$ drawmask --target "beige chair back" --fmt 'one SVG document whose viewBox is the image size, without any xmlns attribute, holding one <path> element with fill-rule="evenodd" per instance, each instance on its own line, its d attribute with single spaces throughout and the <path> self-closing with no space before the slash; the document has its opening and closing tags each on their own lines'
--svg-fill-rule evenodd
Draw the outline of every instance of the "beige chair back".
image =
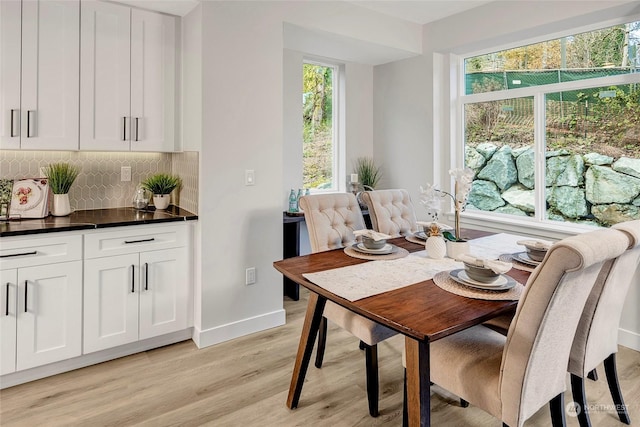
<svg viewBox="0 0 640 427">
<path fill-rule="evenodd" d="M 311 248 L 312 252 L 320 252 L 348 246 L 355 242 L 354 230 L 365 229 L 364 219 L 360 208 L 355 196 L 351 193 L 331 193 L 305 196 L 300 198 L 300 207 L 304 212 L 305 220 L 308 230 Z"/>
<path fill-rule="evenodd" d="M 511 426 L 520 426 L 540 408 L 566 389 L 565 382 L 570 350 L 579 320 L 587 299 L 599 273 L 605 262 L 622 254 L 628 246 L 628 238 L 623 232 L 611 229 L 603 229 L 563 239 L 552 246 L 542 263 L 530 276 L 509 329 L 502 359 L 500 383 L 503 422 Z"/>
<path fill-rule="evenodd" d="M 618 329 L 626 295 L 637 270 L 640 260 L 640 220 L 619 223 L 612 228 L 625 232 L 629 240 L 629 249 L 616 259 L 608 263 L 602 271 L 588 299 L 577 329 L 572 348 L 569 366 L 569 372 L 583 378 L 609 356 L 618 351 Z"/>
<path fill-rule="evenodd" d="M 396 237 L 409 235 L 418 231 L 415 211 L 408 192 L 403 189 L 391 189 L 385 190 L 368 191 L 361 193 L 361 197 L 368 207 L 373 229 L 380 232 Z"/>
</svg>

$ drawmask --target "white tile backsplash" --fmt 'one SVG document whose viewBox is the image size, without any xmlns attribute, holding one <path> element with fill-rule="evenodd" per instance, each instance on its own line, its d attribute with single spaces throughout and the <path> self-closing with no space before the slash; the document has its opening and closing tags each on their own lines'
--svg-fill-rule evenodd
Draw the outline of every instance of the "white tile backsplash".
<svg viewBox="0 0 640 427">
<path fill-rule="evenodd" d="M 156 172 L 176 173 L 183 179 L 183 185 L 179 192 L 173 194 L 173 202 L 190 212 L 197 213 L 198 207 L 198 152 L 167 153 L 88 152 L 44 151 L 22 151 L 0 150 L 0 178 L 20 179 L 24 178 L 39 177 L 40 167 L 55 162 L 66 162 L 80 166 L 81 170 L 69 193 L 71 206 L 77 210 L 123 207 L 130 206 L 136 186 L 147 177 Z M 130 182 L 120 182 L 120 170 L 122 166 L 131 166 L 132 178 Z"/>
</svg>

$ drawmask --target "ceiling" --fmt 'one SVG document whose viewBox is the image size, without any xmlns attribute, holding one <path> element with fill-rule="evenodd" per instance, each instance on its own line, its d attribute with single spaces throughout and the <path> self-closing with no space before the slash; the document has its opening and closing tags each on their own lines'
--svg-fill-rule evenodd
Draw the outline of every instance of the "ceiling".
<svg viewBox="0 0 640 427">
<path fill-rule="evenodd" d="M 426 24 L 482 5 L 491 2 L 487 0 L 417 0 L 413 1 L 397 0 L 350 0 L 349 3 L 384 14 L 419 24 Z M 201 0 L 117 0 L 113 0 L 121 3 L 171 14 L 179 16 L 183 16 L 190 12 Z M 324 1 L 322 0 L 303 0 L 306 1 Z M 217 0 L 202 0 L 203 1 L 219 1 Z M 303 1 L 301 0 L 290 0 L 294 1 Z"/>
<path fill-rule="evenodd" d="M 450 0 L 446 1 L 438 0 L 419 0 L 413 1 L 395 0 L 368 1 L 370 0 L 352 0 L 350 3 L 391 16 L 419 24 L 424 24 L 438 20 L 482 5 L 490 2 L 492 0 Z"/>
</svg>

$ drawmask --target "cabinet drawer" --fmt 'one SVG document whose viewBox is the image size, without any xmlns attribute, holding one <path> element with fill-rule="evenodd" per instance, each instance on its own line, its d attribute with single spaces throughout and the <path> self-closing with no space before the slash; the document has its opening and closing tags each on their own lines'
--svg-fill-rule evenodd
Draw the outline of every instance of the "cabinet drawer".
<svg viewBox="0 0 640 427">
<path fill-rule="evenodd" d="M 4 240 L 0 241 L 0 269 L 18 268 L 37 265 L 42 265 L 61 262 L 80 260 L 82 257 L 82 235 L 68 235 L 70 236 L 37 238 L 36 239 L 20 238 L 8 241 Z"/>
<path fill-rule="evenodd" d="M 166 226 L 149 228 L 129 227 L 125 227 L 116 231 L 98 232 L 85 234 L 85 257 L 86 259 L 163 249 L 185 246 L 188 238 L 189 227 L 183 225 L 179 226 Z"/>
</svg>

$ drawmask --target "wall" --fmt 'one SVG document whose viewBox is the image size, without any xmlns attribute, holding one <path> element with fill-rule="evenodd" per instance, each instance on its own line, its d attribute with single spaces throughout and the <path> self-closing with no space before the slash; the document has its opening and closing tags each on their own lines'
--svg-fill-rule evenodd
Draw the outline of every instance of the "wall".
<svg viewBox="0 0 640 427">
<path fill-rule="evenodd" d="M 424 57 L 412 59 L 376 66 L 374 70 L 374 118 L 375 128 L 374 157 L 384 162 L 386 171 L 394 176 L 383 184 L 387 187 L 400 187 L 409 189 L 415 202 L 419 185 L 427 181 L 446 185 L 449 181 L 447 174 L 452 164 L 450 157 L 450 141 L 454 141 L 459 130 L 450 118 L 455 112 L 455 91 L 450 82 L 451 74 L 450 54 L 478 53 L 497 50 L 515 42 L 525 43 L 537 41 L 544 35 L 553 35 L 568 28 L 582 26 L 586 28 L 618 23 L 623 16 L 636 18 L 640 11 L 640 4 L 636 2 L 592 2 L 588 1 L 556 2 L 524 1 L 514 2 L 500 1 L 491 3 L 424 26 Z M 640 291 L 636 285 L 629 293 L 620 328 L 620 344 L 640 350 Z M 423 177 L 413 171 L 418 167 L 415 157 L 427 155 Z M 545 236 L 560 238 L 568 233 L 557 230 Z M 537 230 L 518 227 L 511 231 L 535 233 Z M 496 224 L 492 231 L 510 230 L 508 226 Z M 640 283 L 640 269 L 635 274 L 635 283 Z M 397 151 L 410 154 L 404 156 L 396 155 Z M 418 218 L 425 216 L 418 207 Z M 425 98 L 414 94 L 417 89 Z M 415 116 L 411 115 L 415 111 L 420 112 Z M 393 144 L 400 145 L 395 150 Z"/>
<path fill-rule="evenodd" d="M 88 152 L 22 151 L 0 150 L 0 178 L 16 179 L 40 177 L 40 168 L 54 162 L 66 162 L 79 166 L 81 170 L 69 193 L 71 207 L 79 210 L 124 207 L 131 206 L 134 192 L 137 185 L 151 174 L 159 172 L 176 173 L 183 179 L 183 186 L 181 190 L 172 194 L 172 202 L 194 213 L 198 212 L 198 152 L 170 153 Z M 122 182 L 120 178 L 122 166 L 130 166 L 132 170 L 131 182 Z"/>
<path fill-rule="evenodd" d="M 422 27 L 360 8 L 347 2 L 218 2 L 202 2 L 183 22 L 183 39 L 186 55 L 183 72 L 185 76 L 197 76 L 184 96 L 184 132 L 191 132 L 187 121 L 197 122 L 198 118 L 189 118 L 190 112 L 201 109 L 199 235 L 197 274 L 196 329 L 194 338 L 199 346 L 209 345 L 284 323 L 282 277 L 273 267 L 273 262 L 282 257 L 282 212 L 286 205 L 285 193 L 291 188 L 300 186 L 299 155 L 300 115 L 294 112 L 301 107 L 301 82 L 297 76 L 301 67 L 301 52 L 287 47 L 283 34 L 285 23 L 335 34 L 346 39 L 368 40 L 367 48 L 374 44 L 383 44 L 385 48 L 402 51 L 405 57 L 420 51 Z M 344 132 L 348 142 L 346 157 L 372 154 L 372 100 L 373 71 L 371 65 L 346 62 L 345 71 L 350 100 L 345 103 L 345 115 L 353 116 Z M 257 267 L 257 283 L 248 287 L 244 284 L 246 267 Z M 244 175 L 247 168 L 255 171 L 255 186 L 244 186 Z M 192 57 L 201 55 L 200 64 Z M 317 54 L 310 46 L 307 53 Z M 198 73 L 202 76 L 198 88 Z"/>
</svg>

